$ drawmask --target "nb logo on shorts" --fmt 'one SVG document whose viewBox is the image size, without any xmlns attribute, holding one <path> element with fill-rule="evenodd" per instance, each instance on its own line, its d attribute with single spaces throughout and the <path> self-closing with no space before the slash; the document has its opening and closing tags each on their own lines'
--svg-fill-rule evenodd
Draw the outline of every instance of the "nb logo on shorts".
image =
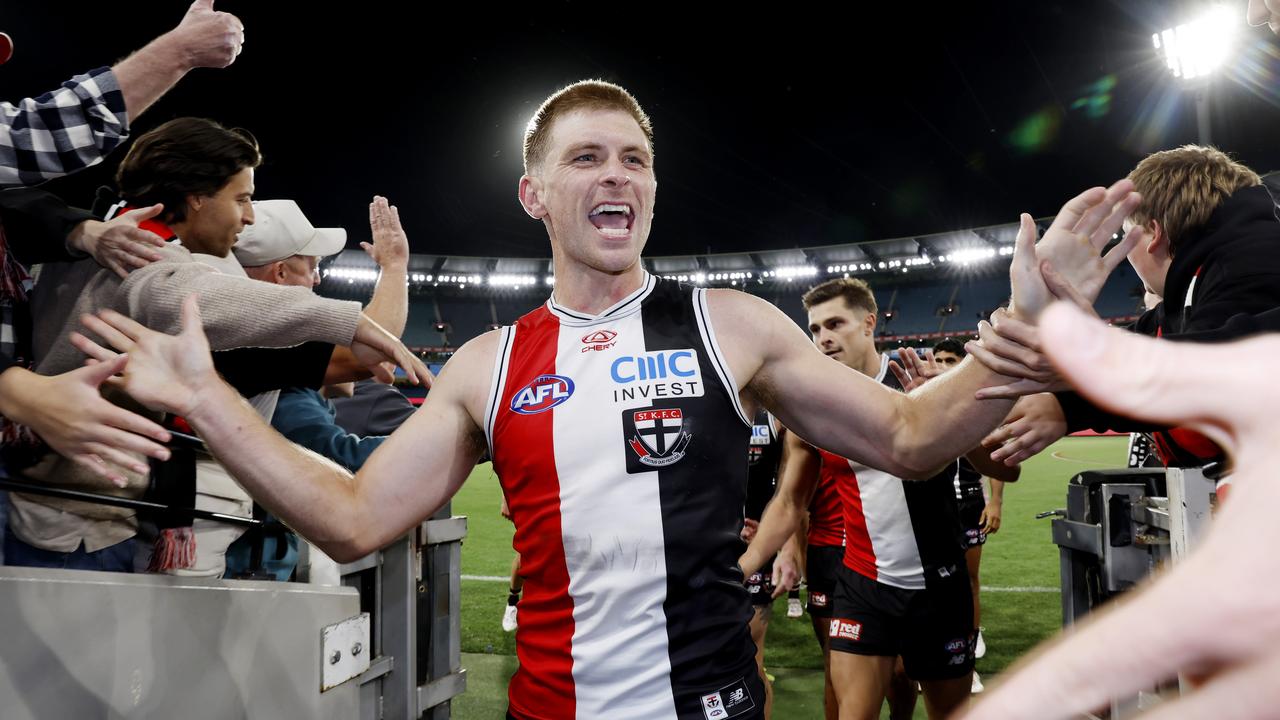
<svg viewBox="0 0 1280 720">
<path fill-rule="evenodd" d="M 829 637 L 843 639 L 854 641 L 860 640 L 861 623 L 851 621 L 845 619 L 833 618 L 830 622 Z"/>
</svg>

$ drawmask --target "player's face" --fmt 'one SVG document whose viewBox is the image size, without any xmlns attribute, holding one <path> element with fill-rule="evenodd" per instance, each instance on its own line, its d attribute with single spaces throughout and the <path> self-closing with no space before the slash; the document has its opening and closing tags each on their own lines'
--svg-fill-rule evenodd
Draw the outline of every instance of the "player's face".
<svg viewBox="0 0 1280 720">
<path fill-rule="evenodd" d="M 608 273 L 619 273 L 636 266 L 650 230 L 656 194 L 652 155 L 644 134 L 636 120 L 623 111 L 577 111 L 556 119 L 551 129 L 549 152 L 538 177 L 526 177 L 522 185 L 522 198 L 529 213 L 546 222 L 558 262 L 566 260 Z"/>
<path fill-rule="evenodd" d="M 849 307 L 844 298 L 838 297 L 812 306 L 808 311 L 809 329 L 815 345 L 826 355 L 860 371 L 860 365 L 869 352 L 868 348 L 874 349 L 874 323 L 870 313 L 865 309 Z"/>
<path fill-rule="evenodd" d="M 933 353 L 936 364 L 945 371 L 952 369 L 958 365 L 962 358 L 958 355 L 949 351 L 936 351 Z"/>
</svg>

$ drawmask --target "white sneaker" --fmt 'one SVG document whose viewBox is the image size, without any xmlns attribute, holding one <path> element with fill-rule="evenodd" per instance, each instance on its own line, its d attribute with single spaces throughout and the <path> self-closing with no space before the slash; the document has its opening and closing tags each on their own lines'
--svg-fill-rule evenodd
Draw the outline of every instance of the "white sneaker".
<svg viewBox="0 0 1280 720">
<path fill-rule="evenodd" d="M 980 679 L 979 675 L 976 671 L 972 673 L 971 694 L 979 694 L 984 691 L 984 687 Z"/>
<path fill-rule="evenodd" d="M 790 618 L 800 618 L 803 614 L 803 607 L 799 598 L 788 598 L 787 617 Z"/>
<path fill-rule="evenodd" d="M 974 655 L 976 659 L 980 659 L 984 657 L 986 653 L 986 644 L 982 632 L 983 628 L 979 627 L 978 629 L 978 633 L 976 642 Z"/>
<path fill-rule="evenodd" d="M 502 628 L 505 632 L 514 632 L 517 628 L 517 607 L 514 605 L 507 605 L 504 612 L 501 624 Z"/>
</svg>

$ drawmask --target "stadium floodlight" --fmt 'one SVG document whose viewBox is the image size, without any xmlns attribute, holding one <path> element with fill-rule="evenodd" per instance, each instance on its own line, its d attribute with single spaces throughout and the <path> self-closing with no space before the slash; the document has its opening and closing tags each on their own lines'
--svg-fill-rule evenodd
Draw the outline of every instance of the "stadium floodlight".
<svg viewBox="0 0 1280 720">
<path fill-rule="evenodd" d="M 512 287 L 517 288 L 536 285 L 536 279 L 534 275 L 511 274 L 493 274 L 488 276 L 487 280 L 487 284 L 492 287 Z"/>
<path fill-rule="evenodd" d="M 946 256 L 947 261 L 954 264 L 967 265 L 997 256 L 997 251 L 993 248 L 966 248 L 953 251 Z"/>
<path fill-rule="evenodd" d="M 380 272 L 376 269 L 366 268 L 338 267 L 330 267 L 326 273 L 326 277 L 332 277 L 338 279 L 346 279 L 350 283 L 357 281 L 376 281 Z"/>
<path fill-rule="evenodd" d="M 804 265 L 798 265 L 796 266 L 780 266 L 765 272 L 766 276 L 787 280 L 815 277 L 819 271 L 816 266 Z"/>
<path fill-rule="evenodd" d="M 1152 34 L 1153 43 L 1174 76 L 1188 80 L 1207 76 L 1224 63 L 1230 55 L 1241 18 L 1239 10 L 1223 5 L 1215 4 L 1193 21 Z"/>
</svg>

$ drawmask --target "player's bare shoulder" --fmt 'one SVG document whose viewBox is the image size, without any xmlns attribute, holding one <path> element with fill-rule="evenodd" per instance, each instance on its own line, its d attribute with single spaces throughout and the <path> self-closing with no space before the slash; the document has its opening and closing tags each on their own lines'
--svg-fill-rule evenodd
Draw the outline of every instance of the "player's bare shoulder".
<svg viewBox="0 0 1280 720">
<path fill-rule="evenodd" d="M 432 395 L 445 395 L 447 399 L 462 403 L 479 428 L 483 423 L 484 411 L 495 361 L 498 353 L 502 330 L 491 330 L 468 341 L 455 352 L 442 369 L 431 390 Z"/>
<path fill-rule="evenodd" d="M 717 339 L 729 362 L 739 383 L 748 387 L 766 359 L 776 355 L 779 344 L 803 338 L 794 322 L 773 305 L 764 299 L 738 290 L 718 288 L 708 290 L 706 294 L 707 307 Z"/>
</svg>

